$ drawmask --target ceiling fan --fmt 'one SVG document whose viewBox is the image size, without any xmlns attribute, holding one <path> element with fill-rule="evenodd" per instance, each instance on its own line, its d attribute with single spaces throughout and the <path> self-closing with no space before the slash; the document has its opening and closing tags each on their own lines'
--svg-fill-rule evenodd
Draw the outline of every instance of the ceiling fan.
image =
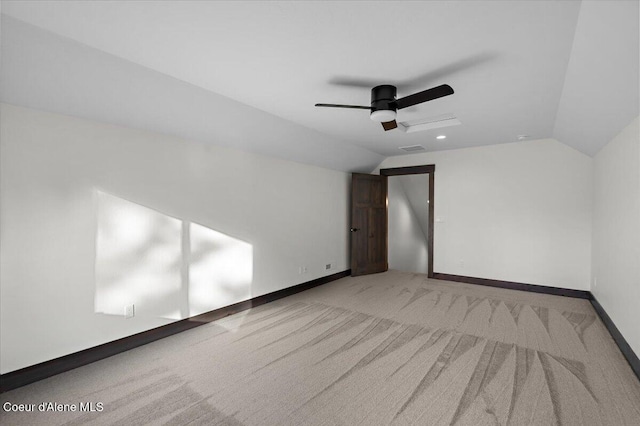
<svg viewBox="0 0 640 426">
<path fill-rule="evenodd" d="M 331 107 L 340 108 L 363 109 L 370 110 L 370 116 L 371 120 L 381 123 L 385 131 L 391 130 L 398 127 L 396 120 L 397 110 L 405 108 L 439 98 L 453 94 L 454 90 L 448 85 L 444 84 L 436 87 L 412 94 L 396 100 L 397 88 L 392 85 L 381 85 L 374 87 L 371 91 L 371 106 L 365 106 L 333 104 L 316 103 L 315 107 Z"/>
</svg>

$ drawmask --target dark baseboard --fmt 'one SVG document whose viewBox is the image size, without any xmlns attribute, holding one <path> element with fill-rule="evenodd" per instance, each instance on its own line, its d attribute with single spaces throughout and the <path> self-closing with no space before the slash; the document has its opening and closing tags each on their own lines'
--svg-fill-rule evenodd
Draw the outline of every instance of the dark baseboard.
<svg viewBox="0 0 640 426">
<path fill-rule="evenodd" d="M 8 391 L 76 368 L 126 351 L 181 332 L 257 306 L 283 298 L 350 275 L 351 270 L 346 270 L 257 297 L 225 307 L 129 336 L 110 342 L 14 371 L 0 375 L 0 393 Z"/>
<path fill-rule="evenodd" d="M 434 273 L 432 278 L 443 280 L 466 283 L 517 290 L 556 295 L 586 299 L 592 299 L 591 291 L 578 290 L 522 283 L 489 279 L 438 273 Z"/>
<path fill-rule="evenodd" d="M 283 298 L 350 275 L 351 270 L 346 270 L 248 300 L 136 334 L 58 358 L 4 374 L 0 376 L 0 393 L 8 391 L 55 375 L 126 351 L 181 332 L 257 306 Z M 640 360 L 604 309 L 589 291 L 567 289 L 520 283 L 438 273 L 434 273 L 434 279 L 451 281 L 533 292 L 589 299 L 611 335 L 636 375 L 640 380 Z"/>
<path fill-rule="evenodd" d="M 620 332 L 604 309 L 600 304 L 595 297 L 592 296 L 591 303 L 609 332 L 620 349 L 623 355 L 626 359 L 637 377 L 640 381 L 640 360 L 637 355 Z"/>
</svg>

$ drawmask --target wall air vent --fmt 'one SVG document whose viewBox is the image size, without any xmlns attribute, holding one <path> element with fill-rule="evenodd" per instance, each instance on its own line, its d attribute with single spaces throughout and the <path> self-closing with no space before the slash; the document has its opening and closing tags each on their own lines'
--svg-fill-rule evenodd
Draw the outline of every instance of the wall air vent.
<svg viewBox="0 0 640 426">
<path fill-rule="evenodd" d="M 407 133 L 409 133 L 445 127 L 453 126 L 462 124 L 460 120 L 455 117 L 454 115 L 449 113 L 437 116 L 398 123 L 399 128 Z"/>
<path fill-rule="evenodd" d="M 421 145 L 411 145 L 413 146 L 409 146 L 399 147 L 399 149 L 409 152 L 425 151 L 425 148 Z"/>
</svg>

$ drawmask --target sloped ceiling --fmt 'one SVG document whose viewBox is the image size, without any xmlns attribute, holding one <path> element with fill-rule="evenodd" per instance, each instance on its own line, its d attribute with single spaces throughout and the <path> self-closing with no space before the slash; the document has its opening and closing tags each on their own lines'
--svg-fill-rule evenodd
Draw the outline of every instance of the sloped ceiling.
<svg viewBox="0 0 640 426">
<path fill-rule="evenodd" d="M 639 42 L 640 38 L 639 30 L 640 14 L 637 1 L 589 1 L 582 4 L 557 114 L 553 137 L 591 156 L 596 153 L 634 119 L 639 114 L 640 50 Z"/>
<path fill-rule="evenodd" d="M 356 145 L 347 143 L 188 83 L 87 46 L 64 38 L 4 15 L 2 21 L 0 91 L 2 102 L 129 127 L 163 133 L 198 142 L 255 152 L 287 160 L 343 171 L 369 172 L 385 158 L 381 155 Z"/>
<path fill-rule="evenodd" d="M 189 1 L 141 2 L 56 2 L 26 1 L 2 3 L 2 13 L 12 18 L 13 25 L 3 25 L 3 51 L 6 27 L 48 31 L 49 38 L 58 37 L 57 44 L 82 45 L 83 53 L 53 68 L 79 76 L 84 71 L 89 48 L 122 61 L 118 70 L 120 81 L 126 81 L 126 73 L 145 70 L 172 78 L 175 84 L 188 84 L 191 95 L 168 89 L 154 97 L 154 104 L 173 104 L 172 110 L 157 110 L 155 116 L 172 113 L 184 118 L 171 132 L 179 134 L 186 128 L 201 139 L 217 144 L 242 127 L 253 126 L 265 135 L 274 129 L 239 106 L 235 115 L 213 120 L 213 104 L 185 102 L 189 96 L 200 99 L 216 97 L 215 105 L 248 105 L 299 129 L 298 140 L 307 138 L 300 129 L 310 130 L 314 147 L 303 142 L 296 147 L 287 133 L 267 143 L 249 138 L 235 138 L 240 147 L 313 164 L 318 155 L 323 166 L 345 170 L 363 169 L 382 157 L 406 153 L 397 147 L 420 144 L 430 151 L 514 142 L 521 133 L 532 139 L 553 137 L 591 156 L 638 113 L 638 2 L 517 1 L 430 2 L 194 2 Z M 456 94 L 401 111 L 400 121 L 453 113 L 464 123 L 460 126 L 411 134 L 395 131 L 386 132 L 368 119 L 366 111 L 319 109 L 312 106 L 317 102 L 368 104 L 370 86 L 385 83 L 397 84 L 400 96 L 444 83 L 452 85 Z M 65 96 L 55 89 L 56 79 L 43 77 L 37 94 L 24 83 L 2 99 L 21 104 L 26 97 L 35 108 L 46 95 L 49 108 L 68 114 Z M 74 109 L 102 111 L 105 93 L 95 93 L 75 103 Z M 144 107 L 138 90 L 119 91 L 119 104 Z M 20 63 L 10 64 L 12 75 L 3 79 L 3 93 L 21 74 Z M 138 123 L 130 116 L 126 125 L 153 129 L 161 120 Z M 108 88 L 114 76 L 103 73 L 98 76 Z M 220 135 L 210 127 L 230 127 Z M 21 50 L 23 40 L 14 40 L 14 49 Z M 434 139 L 440 132 L 447 135 L 445 142 Z M 368 159 L 355 166 L 358 155 Z"/>
</svg>

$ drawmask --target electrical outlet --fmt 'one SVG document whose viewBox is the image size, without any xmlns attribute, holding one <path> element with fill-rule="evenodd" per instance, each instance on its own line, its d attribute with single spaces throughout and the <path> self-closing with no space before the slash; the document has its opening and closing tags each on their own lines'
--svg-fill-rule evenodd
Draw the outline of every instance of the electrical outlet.
<svg viewBox="0 0 640 426">
<path fill-rule="evenodd" d="M 461 259 L 459 262 L 460 267 L 463 268 L 464 268 L 464 260 Z"/>
<path fill-rule="evenodd" d="M 326 270 L 330 270 L 332 268 L 332 264 L 330 263 L 328 264 L 326 264 L 325 267 Z"/>
<path fill-rule="evenodd" d="M 299 274 L 304 274 L 308 272 L 307 266 L 300 266 L 299 269 Z"/>
<path fill-rule="evenodd" d="M 135 308 L 134 304 L 130 304 L 132 305 L 126 305 L 124 308 L 124 314 L 125 318 L 133 318 L 135 315 Z"/>
</svg>

